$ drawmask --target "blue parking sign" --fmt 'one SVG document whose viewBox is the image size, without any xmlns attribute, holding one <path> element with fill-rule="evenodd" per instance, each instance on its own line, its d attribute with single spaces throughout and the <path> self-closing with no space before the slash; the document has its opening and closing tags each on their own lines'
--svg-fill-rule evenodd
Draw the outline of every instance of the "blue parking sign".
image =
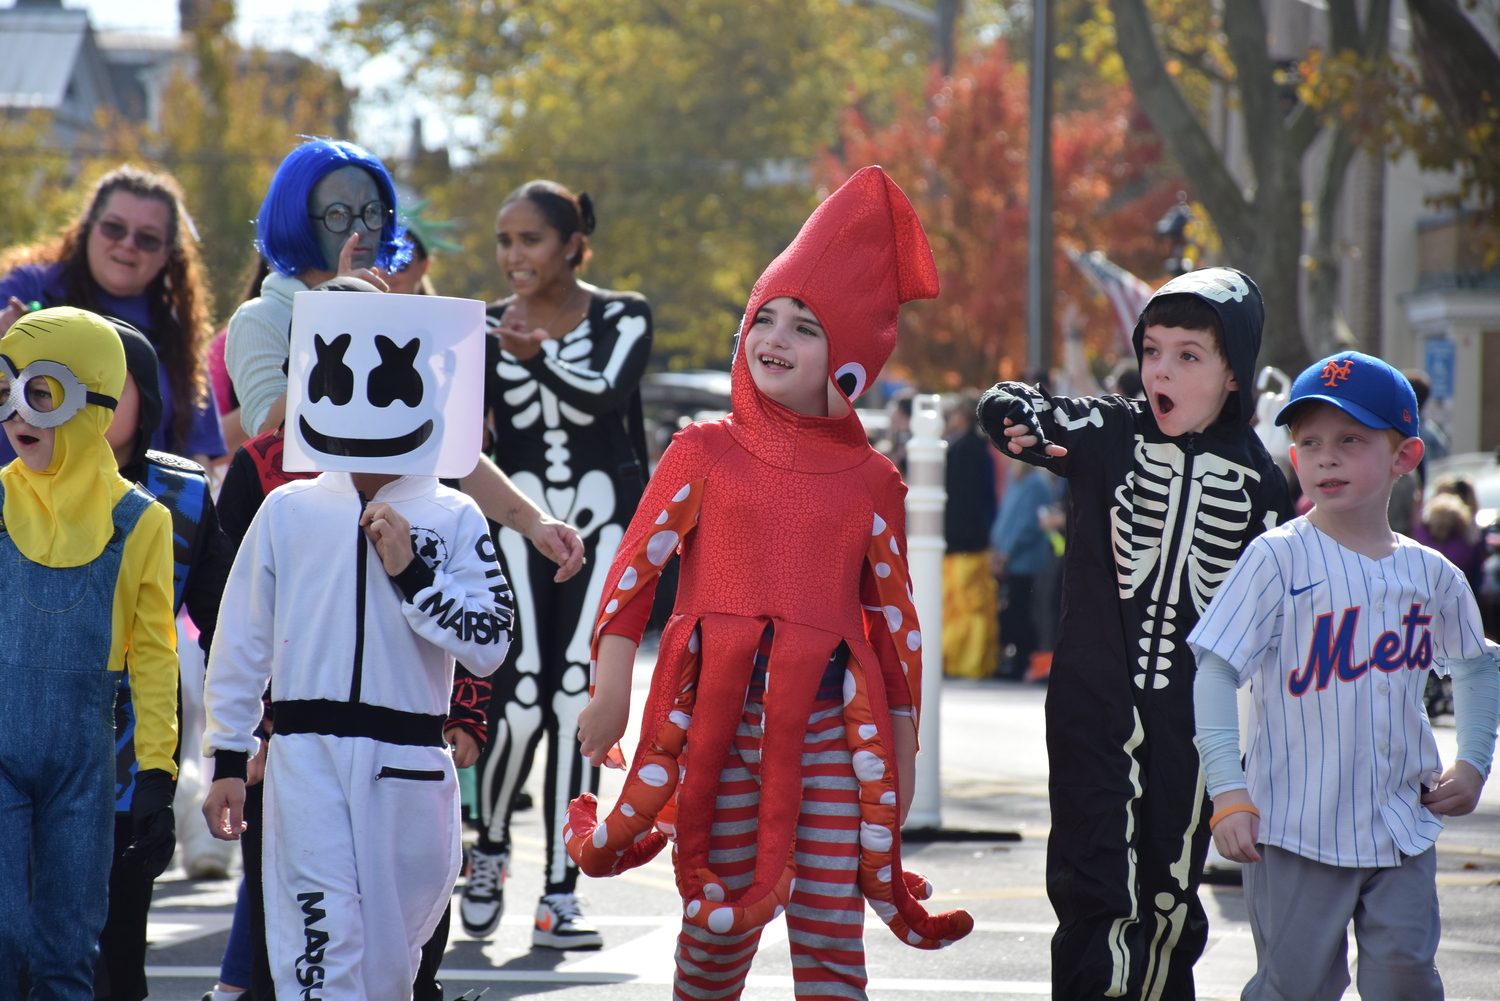
<svg viewBox="0 0 1500 1001">
<path fill-rule="evenodd" d="M 1431 394 L 1434 399 L 1443 400 L 1451 399 L 1454 394 L 1454 371 L 1456 360 L 1456 351 L 1453 342 L 1443 336 L 1434 336 L 1425 340 L 1425 349 L 1424 368 L 1431 382 Z"/>
</svg>

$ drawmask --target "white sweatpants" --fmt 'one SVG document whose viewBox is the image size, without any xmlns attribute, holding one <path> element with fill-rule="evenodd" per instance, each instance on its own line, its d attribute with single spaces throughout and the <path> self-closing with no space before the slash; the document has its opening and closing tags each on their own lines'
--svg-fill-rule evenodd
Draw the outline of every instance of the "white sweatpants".
<svg viewBox="0 0 1500 1001">
<path fill-rule="evenodd" d="M 444 748 L 392 745 L 369 739 L 296 734 L 272 737 L 266 777 L 263 873 L 268 952 L 278 998 L 288 1001 L 409 1001 L 422 945 L 431 936 L 451 896 L 461 865 L 459 795 L 452 759 Z M 426 773 L 434 778 L 392 776 L 376 777 L 384 768 Z"/>
</svg>

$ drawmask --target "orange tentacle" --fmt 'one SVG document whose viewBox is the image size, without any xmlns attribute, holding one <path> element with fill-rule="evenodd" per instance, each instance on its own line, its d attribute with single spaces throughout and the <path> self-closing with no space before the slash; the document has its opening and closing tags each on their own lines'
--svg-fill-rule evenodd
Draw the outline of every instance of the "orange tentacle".
<svg viewBox="0 0 1500 1001">
<path fill-rule="evenodd" d="M 591 794 L 581 795 L 570 804 L 568 823 L 563 832 L 567 850 L 581 870 L 591 876 L 611 876 L 648 860 L 659 852 L 671 830 L 653 832 L 653 826 L 673 799 L 682 774 L 679 759 L 683 753 L 694 707 L 702 646 L 696 627 L 688 641 L 688 654 L 681 667 L 679 692 L 675 705 L 645 753 L 639 757 L 613 810 L 603 822 L 597 820 L 597 799 Z M 638 845 L 648 845 L 649 855 L 630 851 Z"/>
<path fill-rule="evenodd" d="M 724 903 L 728 891 L 722 880 L 708 869 L 700 868 L 695 874 L 702 885 L 702 895 L 685 900 L 684 915 L 686 921 L 715 934 L 726 935 L 738 935 L 762 927 L 783 913 L 795 886 L 795 858 L 790 854 L 780 877 L 771 890 L 748 906 Z"/>
<path fill-rule="evenodd" d="M 952 943 L 973 929 L 972 916 L 961 910 L 931 916 L 917 901 L 931 896 L 930 883 L 919 874 L 902 872 L 899 861 L 899 808 L 895 770 L 876 717 L 865 666 L 853 661 L 845 674 L 844 710 L 845 730 L 860 791 L 861 831 L 858 882 L 870 905 L 898 937 L 917 948 L 936 949 Z M 874 520 L 868 558 L 874 573 L 885 619 L 900 658 L 914 711 L 920 707 L 921 671 L 921 637 L 906 571 L 897 540 L 889 525 L 877 515 Z"/>
<path fill-rule="evenodd" d="M 875 584 L 887 625 L 906 680 L 910 702 L 916 714 L 913 723 L 918 723 L 921 706 L 922 680 L 921 634 L 913 600 L 906 559 L 900 550 L 900 543 L 890 525 L 876 513 L 866 558 L 874 574 Z M 889 704 L 900 705 L 895 695 L 890 693 Z"/>
<path fill-rule="evenodd" d="M 618 801 L 606 820 L 597 820 L 597 799 L 591 793 L 577 797 L 570 805 L 564 836 L 567 851 L 581 870 L 591 876 L 607 876 L 644 863 L 660 851 L 671 831 L 652 831 L 657 818 L 673 799 L 682 774 L 680 762 L 694 705 L 701 641 L 696 626 L 687 642 L 687 653 L 679 673 L 679 692 L 673 708 L 646 749 L 637 755 Z M 643 536 L 626 564 L 612 567 L 595 627 L 592 674 L 603 629 L 651 578 L 655 577 L 696 524 L 703 495 L 704 477 L 684 484 L 655 519 L 655 528 Z"/>
<path fill-rule="evenodd" d="M 897 852 L 899 812 L 895 775 L 875 721 L 863 665 L 851 665 L 845 675 L 845 729 L 860 790 L 861 827 L 858 884 L 871 906 L 897 937 L 918 948 L 937 949 L 952 943 L 972 931 L 973 921 L 969 913 L 959 910 L 933 916 L 916 902 L 931 895 L 930 883 L 922 875 L 901 872 Z"/>
</svg>

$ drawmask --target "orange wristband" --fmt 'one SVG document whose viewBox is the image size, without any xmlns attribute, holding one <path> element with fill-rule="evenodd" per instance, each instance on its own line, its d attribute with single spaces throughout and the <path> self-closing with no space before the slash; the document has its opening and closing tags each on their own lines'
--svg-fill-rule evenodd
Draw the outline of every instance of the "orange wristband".
<svg viewBox="0 0 1500 1001">
<path fill-rule="evenodd" d="M 1250 813 L 1258 818 L 1260 815 L 1258 810 L 1253 804 L 1243 803 L 1228 806 L 1214 813 L 1210 819 L 1210 830 L 1217 826 L 1219 822 L 1232 814 L 1242 812 Z"/>
</svg>

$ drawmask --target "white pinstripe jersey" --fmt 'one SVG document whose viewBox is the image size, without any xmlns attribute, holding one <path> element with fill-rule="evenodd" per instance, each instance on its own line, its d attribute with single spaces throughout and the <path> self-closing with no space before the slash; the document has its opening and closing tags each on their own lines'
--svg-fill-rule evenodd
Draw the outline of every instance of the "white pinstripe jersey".
<svg viewBox="0 0 1500 1001">
<path fill-rule="evenodd" d="M 1248 547 L 1187 640 L 1196 651 L 1210 650 L 1237 668 L 1241 683 L 1251 682 L 1253 711 L 1245 765 L 1249 794 L 1261 813 L 1260 840 L 1326 864 L 1355 867 L 1391 866 L 1434 845 L 1442 821 L 1420 804 L 1421 785 L 1432 785 L 1443 769 L 1421 700 L 1429 670 L 1446 674 L 1446 661 L 1478 657 L 1497 648 L 1484 639 L 1478 609 L 1463 574 L 1440 554 L 1401 535 L 1393 555 L 1377 562 L 1345 548 L 1300 517 L 1258 536 Z"/>
</svg>

